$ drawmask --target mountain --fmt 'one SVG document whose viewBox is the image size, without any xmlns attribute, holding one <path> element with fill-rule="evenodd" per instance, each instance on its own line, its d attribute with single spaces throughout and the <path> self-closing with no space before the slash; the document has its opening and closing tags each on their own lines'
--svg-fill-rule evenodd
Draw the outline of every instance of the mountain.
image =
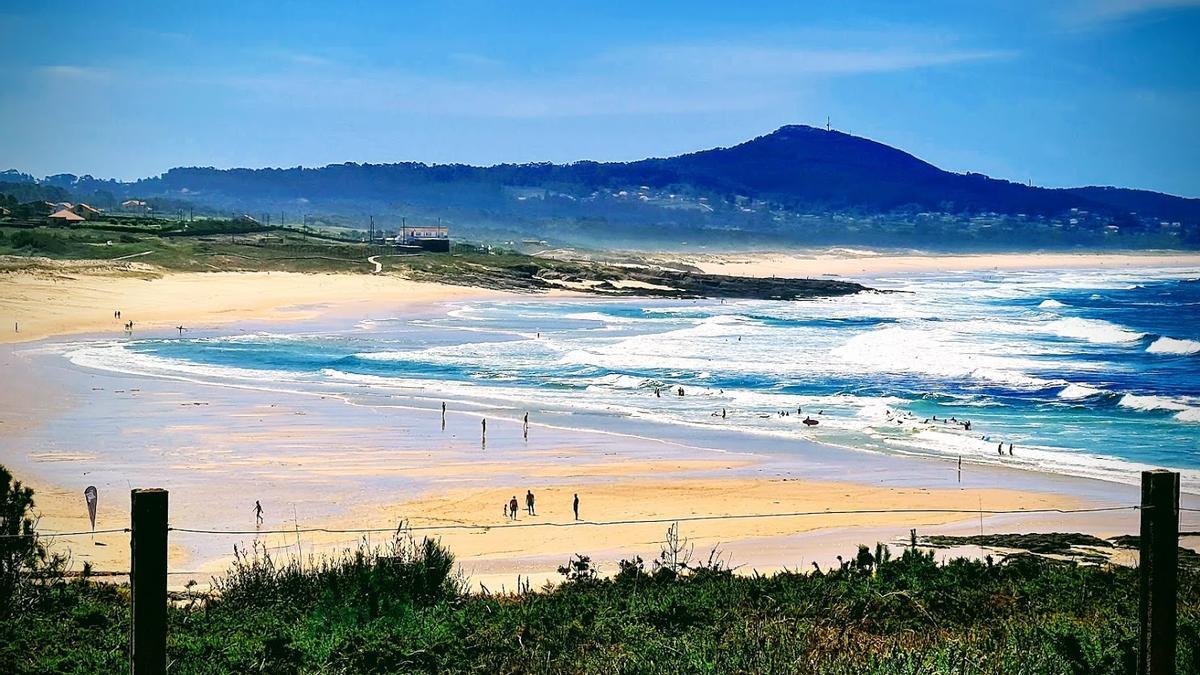
<svg viewBox="0 0 1200 675">
<path fill-rule="evenodd" d="M 357 223 L 369 214 L 384 218 L 407 216 L 415 223 L 443 217 L 461 229 L 517 235 L 611 238 L 661 236 L 667 239 L 732 232 L 766 238 L 841 241 L 983 240 L 1002 245 L 1006 233 L 1017 240 L 1035 229 L 1040 239 L 1076 244 L 1138 235 L 1135 245 L 1200 245 L 1200 201 L 1148 191 L 1099 187 L 1048 189 L 978 175 L 948 172 L 891 146 L 836 131 L 792 124 L 742 144 L 671 157 L 628 162 L 476 166 L 405 163 L 376 165 L 348 163 L 317 168 L 255 169 L 174 168 L 160 176 L 127 183 L 61 174 L 44 181 L 84 194 L 180 200 L 219 211 L 287 211 L 341 216 Z"/>
</svg>

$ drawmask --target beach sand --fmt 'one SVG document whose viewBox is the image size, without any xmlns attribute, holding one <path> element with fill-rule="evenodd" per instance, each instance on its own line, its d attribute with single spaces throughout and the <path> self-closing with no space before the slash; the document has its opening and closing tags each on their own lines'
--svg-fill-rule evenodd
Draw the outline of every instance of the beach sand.
<svg viewBox="0 0 1200 675">
<path fill-rule="evenodd" d="M 536 586 L 557 578 L 556 569 L 575 553 L 590 555 L 604 573 L 615 571 L 617 560 L 637 555 L 650 562 L 657 554 L 670 520 L 683 519 L 679 527 L 701 560 L 717 545 L 728 563 L 748 572 L 835 564 L 836 555 L 851 556 L 858 544 L 904 541 L 910 528 L 965 528 L 968 532 L 1084 530 L 1107 536 L 1136 531 L 1136 513 L 1107 518 L 975 515 L 974 510 L 1055 508 L 1133 502 L 1136 488 L 974 465 L 959 480 L 951 462 L 856 453 L 808 442 L 790 443 L 779 455 L 729 449 L 702 430 L 679 440 L 660 440 L 544 424 L 536 410 L 528 441 L 514 411 L 451 402 L 447 429 L 441 430 L 439 410 L 399 398 L 394 409 L 352 405 L 340 396 L 222 387 L 84 371 L 55 356 L 8 348 L 2 366 L 22 384 L 0 390 L 0 456 L 16 475 L 35 489 L 40 528 L 50 531 L 86 531 L 89 526 L 82 491 L 89 484 L 100 491 L 99 529 L 127 528 L 130 488 L 164 487 L 170 490 L 172 527 L 236 531 L 240 534 L 171 534 L 171 584 L 175 589 L 226 570 L 235 546 L 264 546 L 276 556 L 330 553 L 365 542 L 380 545 L 401 522 L 420 529 L 414 535 L 441 537 L 475 586 L 514 588 L 519 573 Z M 76 570 L 86 561 L 102 572 L 127 572 L 129 535 L 118 532 L 88 537 L 55 540 L 55 550 L 72 552 Z M 969 513 L 819 515 L 691 521 L 695 517 L 899 507 L 963 509 Z M 649 520 L 656 522 L 545 527 L 544 523 L 573 524 L 570 507 L 573 494 L 581 497 L 581 518 L 594 522 Z M 501 505 L 515 494 L 522 508 L 515 528 L 501 514 Z M 383 532 L 296 532 L 296 528 L 382 528 Z M 252 505 L 257 498 L 267 511 L 261 534 L 256 534 Z M 538 517 L 523 513 L 527 488 L 536 494 Z M 479 444 L 479 417 L 489 418 L 487 448 Z"/>
<path fill-rule="evenodd" d="M 121 334 L 123 323 L 132 320 L 137 331 L 174 328 L 181 325 L 189 329 L 208 328 L 251 319 L 258 321 L 299 321 L 313 318 L 332 310 L 350 313 L 386 303 L 407 305 L 467 298 L 502 297 L 504 293 L 478 288 L 412 281 L 388 275 L 255 272 L 170 273 L 160 275 L 148 266 L 120 268 L 79 269 L 66 263 L 56 271 L 0 272 L 0 343 L 24 342 L 62 335 L 84 333 Z M 123 312 L 119 321 L 112 315 L 115 310 Z"/>
<path fill-rule="evenodd" d="M 264 536 L 172 533 L 171 564 L 173 587 L 225 570 L 234 545 L 260 544 L 278 552 L 319 553 L 357 544 L 362 534 L 295 532 L 296 528 L 392 528 L 404 521 L 415 527 L 471 524 L 487 528 L 418 531 L 443 538 L 475 583 L 512 586 L 520 573 L 539 585 L 574 553 L 590 555 L 608 573 L 623 556 L 655 557 L 670 519 L 693 517 L 867 508 L 1029 509 L 1136 503 L 1137 488 L 1009 469 L 972 467 L 958 483 L 950 462 L 858 453 L 799 440 L 761 453 L 697 431 L 663 429 L 638 436 L 570 429 L 564 422 L 544 425 L 537 411 L 530 440 L 523 439 L 515 411 L 468 401 L 453 402 L 448 429 L 442 430 L 428 400 L 397 398 L 394 408 L 352 405 L 348 391 L 319 394 L 217 386 L 87 371 L 30 346 L 9 344 L 0 354 L 9 385 L 0 389 L 0 461 L 35 490 L 40 527 L 51 532 L 89 529 L 81 490 L 91 483 L 100 488 L 99 529 L 128 527 L 128 491 L 138 486 L 171 489 L 171 526 L 253 531 L 253 501 L 261 498 L 268 516 Z M 394 315 L 414 315 L 440 301 L 504 295 L 480 289 L 419 283 L 387 276 L 242 273 L 178 274 L 147 278 L 121 274 L 82 274 L 68 270 L 60 274 L 8 273 L 0 277 L 0 320 L 22 322 L 20 334 L 3 333 L 5 343 L 73 333 L 121 335 L 118 307 L 143 333 L 183 324 L 196 329 L 264 321 L 294 324 L 324 316 L 359 317 L 382 304 Z M 836 555 L 853 555 L 854 545 L 903 540 L 911 527 L 949 531 L 1084 531 L 1106 536 L 1136 531 L 1136 513 L 1100 517 L 978 516 L 971 514 L 874 514 L 684 521 L 679 526 L 701 557 L 718 544 L 733 565 L 762 571 L 832 563 Z M 63 540 L 54 545 L 106 572 L 128 570 L 128 534 L 116 533 Z M 655 520 L 651 523 L 505 528 L 500 505 L 515 494 L 523 508 L 517 524 L 569 522 L 571 494 L 580 493 L 584 520 Z M 539 517 L 524 516 L 524 489 L 537 494 Z M 479 419 L 489 417 L 488 447 L 479 447 Z M 1001 264 L 995 256 L 970 257 L 977 264 Z M 1081 266 L 1097 266 L 1096 257 L 1073 258 Z M 773 258 L 783 274 L 794 258 Z M 960 257 L 921 264 L 953 266 Z M 1063 264 L 1058 257 L 1039 259 L 1047 266 Z"/>
</svg>

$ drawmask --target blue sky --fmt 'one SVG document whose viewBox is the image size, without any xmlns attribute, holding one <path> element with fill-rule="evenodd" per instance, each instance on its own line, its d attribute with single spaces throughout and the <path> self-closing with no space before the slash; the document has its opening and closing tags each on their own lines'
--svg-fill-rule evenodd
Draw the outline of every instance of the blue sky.
<svg viewBox="0 0 1200 675">
<path fill-rule="evenodd" d="M 0 11 L 0 163 L 39 175 L 64 172 L 128 179 L 158 174 L 172 166 L 316 166 L 349 161 L 504 162 L 639 159 L 738 143 L 788 123 L 825 124 L 894 145 L 952 171 L 971 171 L 1049 186 L 1112 184 L 1200 197 L 1200 0 L 1108 0 L 1048 2 L 712 2 L 605 3 L 421 2 L 262 3 L 236 2 L 11 3 Z"/>
</svg>

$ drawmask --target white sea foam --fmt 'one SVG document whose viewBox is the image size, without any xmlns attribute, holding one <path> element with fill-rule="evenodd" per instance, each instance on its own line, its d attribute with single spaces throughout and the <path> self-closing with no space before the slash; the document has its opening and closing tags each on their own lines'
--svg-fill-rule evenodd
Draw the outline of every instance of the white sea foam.
<svg viewBox="0 0 1200 675">
<path fill-rule="evenodd" d="M 1186 411 L 1191 407 L 1177 400 L 1162 396 L 1125 394 L 1119 401 L 1120 406 L 1137 410 L 1153 410 Z"/>
<path fill-rule="evenodd" d="M 890 327 L 875 330 L 852 337 L 844 344 L 832 350 L 830 356 L 852 365 L 857 369 L 883 373 L 916 373 L 944 378 L 963 378 L 984 380 L 1016 387 L 1037 389 L 1052 385 L 1053 381 L 1029 375 L 1026 370 L 1045 366 L 1040 362 L 1018 356 L 1008 356 L 994 345 L 975 341 L 955 334 L 949 329 L 926 329 Z"/>
<path fill-rule="evenodd" d="M 1118 405 L 1125 408 L 1142 411 L 1160 411 L 1175 412 L 1174 419 L 1183 422 L 1200 422 L 1200 402 L 1193 398 L 1178 399 L 1162 396 L 1126 394 L 1118 400 Z"/>
<path fill-rule="evenodd" d="M 1052 299 L 1047 299 L 1043 301 L 1037 306 L 1041 309 L 1056 309 L 1061 308 L 1065 306 L 1064 304 L 1056 300 Z"/>
<path fill-rule="evenodd" d="M 1063 388 L 1057 395 L 1058 398 L 1066 400 L 1080 400 L 1103 394 L 1105 390 L 1081 384 L 1072 383 Z"/>
<path fill-rule="evenodd" d="M 592 321 L 602 322 L 608 324 L 631 324 L 646 320 L 643 319 L 606 314 L 599 312 L 592 311 L 586 312 L 568 313 L 562 317 L 566 319 Z"/>
<path fill-rule="evenodd" d="M 1149 353 L 1160 354 L 1183 355 L 1188 355 L 1200 353 L 1200 341 L 1185 339 L 1178 339 L 1167 337 L 1160 337 L 1151 344 L 1146 350 Z"/>
<path fill-rule="evenodd" d="M 1086 341 L 1091 343 L 1104 344 L 1119 344 L 1135 342 L 1143 337 L 1145 333 L 1140 333 L 1110 322 L 1098 319 L 1088 319 L 1073 317 L 1053 321 L 1045 325 L 1048 331 L 1061 337 Z"/>
</svg>

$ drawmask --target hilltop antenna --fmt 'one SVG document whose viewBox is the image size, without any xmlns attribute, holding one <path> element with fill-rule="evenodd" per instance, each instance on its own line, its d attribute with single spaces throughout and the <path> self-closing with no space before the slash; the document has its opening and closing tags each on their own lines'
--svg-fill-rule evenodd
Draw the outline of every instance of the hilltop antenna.
<svg viewBox="0 0 1200 675">
<path fill-rule="evenodd" d="M 831 125 L 830 118 L 831 117 L 827 116 L 827 126 L 826 124 L 827 131 L 831 131 Z"/>
</svg>

